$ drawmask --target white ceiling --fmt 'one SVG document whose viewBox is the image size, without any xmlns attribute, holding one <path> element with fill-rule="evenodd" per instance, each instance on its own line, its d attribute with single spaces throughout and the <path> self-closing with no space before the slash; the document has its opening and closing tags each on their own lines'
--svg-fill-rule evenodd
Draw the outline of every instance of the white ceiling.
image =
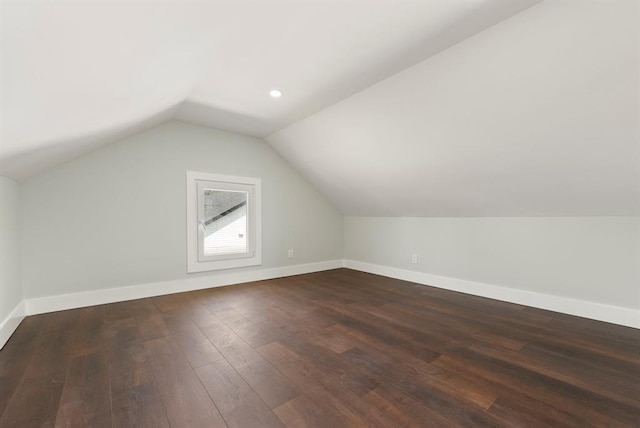
<svg viewBox="0 0 640 428">
<path fill-rule="evenodd" d="M 293 164 L 346 215 L 415 216 L 551 216 L 640 215 L 640 0 L 289 0 L 113 1 L 2 0 L 2 100 L 0 174 L 20 180 L 140 130 L 174 119 L 262 137 Z M 267 95 L 271 88 L 281 88 L 285 95 L 276 101 Z"/>
<path fill-rule="evenodd" d="M 544 2 L 328 108 L 266 138 L 270 143 L 305 175 L 347 215 L 388 216 L 569 216 L 640 215 L 640 0 L 555 0 Z"/>
<path fill-rule="evenodd" d="M 2 110 L 0 154 L 0 174 L 20 180 L 112 141 L 172 118 L 257 136 L 267 136 L 364 89 L 463 40 L 541 1 L 535 0 L 282 0 L 122 1 L 2 0 Z M 285 95 L 277 101 L 268 97 L 269 89 L 279 87 Z"/>
</svg>

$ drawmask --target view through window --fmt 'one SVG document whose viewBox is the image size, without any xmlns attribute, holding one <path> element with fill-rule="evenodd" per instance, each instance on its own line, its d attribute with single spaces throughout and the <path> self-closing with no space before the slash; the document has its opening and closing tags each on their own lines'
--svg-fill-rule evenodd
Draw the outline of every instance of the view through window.
<svg viewBox="0 0 640 428">
<path fill-rule="evenodd" d="M 254 265 L 261 263 L 260 250 L 260 229 L 261 197 L 260 192 L 261 180 L 254 178 L 227 176 L 205 173 L 187 172 L 187 216 L 188 272 L 194 272 Z"/>
<path fill-rule="evenodd" d="M 247 192 L 211 189 L 205 187 L 203 191 L 204 205 L 204 256 L 227 254 L 246 253 L 248 249 L 247 242 Z"/>
</svg>

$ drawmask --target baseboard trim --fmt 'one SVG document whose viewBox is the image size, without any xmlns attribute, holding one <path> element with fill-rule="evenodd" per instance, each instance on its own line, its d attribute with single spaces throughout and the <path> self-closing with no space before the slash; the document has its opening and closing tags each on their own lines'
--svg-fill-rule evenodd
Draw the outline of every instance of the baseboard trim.
<svg viewBox="0 0 640 428">
<path fill-rule="evenodd" d="M 25 316 L 56 311 L 176 293 L 290 276 L 329 270 L 342 267 L 435 287 L 498 300 L 612 323 L 629 327 L 640 328 L 640 310 L 633 309 L 557 296 L 466 280 L 430 274 L 352 260 L 331 260 L 320 262 L 264 269 L 258 269 L 235 272 L 230 271 L 222 274 L 144 284 L 76 293 L 27 299 L 19 303 L 9 316 L 0 324 L 0 350 L 10 337 Z"/>
<path fill-rule="evenodd" d="M 343 264 L 343 260 L 326 261 L 273 268 L 236 271 L 231 271 L 214 275 L 152 283 L 60 295 L 26 299 L 26 315 L 30 315 L 124 301 L 203 289 L 290 276 L 340 268 Z"/>
<path fill-rule="evenodd" d="M 484 283 L 430 274 L 352 260 L 344 260 L 344 267 L 351 269 L 440 288 L 493 299 L 592 319 L 640 329 L 640 310 L 620 307 L 558 296 L 493 285 Z"/>
<path fill-rule="evenodd" d="M 0 323 L 0 350 L 1 350 L 15 331 L 19 325 L 21 321 L 25 318 L 26 313 L 25 308 L 25 300 L 19 302 L 9 315 Z"/>
</svg>

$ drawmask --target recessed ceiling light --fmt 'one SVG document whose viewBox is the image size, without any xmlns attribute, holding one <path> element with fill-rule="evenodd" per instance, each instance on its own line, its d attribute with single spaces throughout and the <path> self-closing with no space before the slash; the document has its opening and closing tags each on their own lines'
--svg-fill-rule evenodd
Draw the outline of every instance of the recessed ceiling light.
<svg viewBox="0 0 640 428">
<path fill-rule="evenodd" d="M 282 91 L 281 91 L 277 89 L 272 89 L 269 93 L 269 95 L 273 98 L 280 98 L 282 95 Z"/>
</svg>

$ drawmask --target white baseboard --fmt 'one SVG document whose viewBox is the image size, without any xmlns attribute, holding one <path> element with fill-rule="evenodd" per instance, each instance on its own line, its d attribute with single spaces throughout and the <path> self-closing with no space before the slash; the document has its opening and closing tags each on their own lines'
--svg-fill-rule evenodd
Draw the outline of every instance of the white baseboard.
<svg viewBox="0 0 640 428">
<path fill-rule="evenodd" d="M 0 349 L 2 349 L 11 336 L 15 331 L 25 316 L 25 304 L 24 300 L 19 302 L 9 315 L 0 323 Z"/>
<path fill-rule="evenodd" d="M 435 275 L 430 274 L 351 260 L 344 260 L 344 267 L 356 270 L 435 287 L 469 294 L 523 305 L 607 322 L 636 328 L 640 328 L 640 310 L 631 309 L 558 296 L 522 290 L 466 280 Z"/>
<path fill-rule="evenodd" d="M 273 268 L 238 271 L 229 271 L 221 274 L 153 283 L 83 292 L 61 295 L 34 298 L 26 300 L 26 314 L 30 315 L 130 300 L 229 285 L 296 275 L 340 268 L 343 264 L 342 260 L 326 261 Z"/>
<path fill-rule="evenodd" d="M 320 262 L 274 268 L 249 270 L 236 272 L 231 271 L 221 274 L 153 283 L 52 296 L 28 299 L 18 304 L 11 314 L 0 325 L 0 349 L 13 333 L 24 316 L 96 305 L 196 290 L 322 271 L 344 267 L 351 269 L 469 294 L 612 323 L 636 328 L 640 328 L 640 310 L 626 308 L 557 296 L 430 274 L 351 260 L 332 260 Z"/>
</svg>

